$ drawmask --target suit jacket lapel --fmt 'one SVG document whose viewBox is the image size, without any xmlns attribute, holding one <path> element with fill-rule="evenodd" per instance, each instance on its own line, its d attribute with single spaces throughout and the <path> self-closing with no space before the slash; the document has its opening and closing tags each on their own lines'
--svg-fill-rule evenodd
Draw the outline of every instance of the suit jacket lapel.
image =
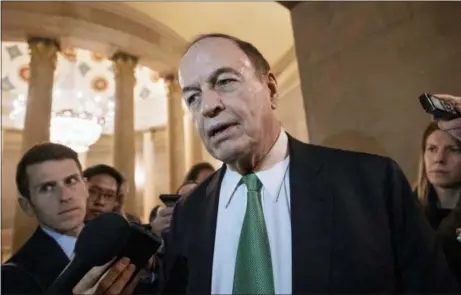
<svg viewBox="0 0 461 295">
<path fill-rule="evenodd" d="M 315 147 L 304 144 L 289 136 L 290 164 L 291 223 L 292 231 L 292 294 L 307 293 L 324 293 L 329 291 L 332 242 L 332 228 L 334 200 L 327 182 L 328 178 L 322 166 L 325 159 L 317 153 Z"/>
<path fill-rule="evenodd" d="M 197 290 L 191 290 L 191 291 L 200 293 L 211 294 L 212 275 L 212 270 L 214 250 L 216 231 L 217 216 L 221 183 L 226 169 L 224 164 L 221 169 L 215 174 L 206 188 L 205 198 L 202 201 L 200 212 L 199 221 L 196 228 L 199 236 L 198 242 L 201 243 L 204 249 L 200 268 L 202 272 L 199 283 L 197 281 Z"/>
<path fill-rule="evenodd" d="M 30 262 L 29 267 L 30 271 L 38 276 L 40 281 L 44 288 L 47 288 L 57 277 L 70 261 L 64 252 L 54 239 L 47 234 L 40 228 L 38 228 L 28 242 L 28 251 L 30 251 L 27 256 Z"/>
</svg>

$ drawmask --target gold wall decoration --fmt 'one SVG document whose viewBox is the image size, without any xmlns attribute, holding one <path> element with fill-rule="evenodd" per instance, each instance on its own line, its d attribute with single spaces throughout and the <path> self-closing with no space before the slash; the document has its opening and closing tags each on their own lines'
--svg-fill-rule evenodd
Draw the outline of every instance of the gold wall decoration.
<svg viewBox="0 0 461 295">
<path fill-rule="evenodd" d="M 92 52 L 91 57 L 93 61 L 97 62 L 101 62 L 104 58 L 104 56 L 102 54 L 94 52 Z"/>
<path fill-rule="evenodd" d="M 93 79 L 92 83 L 92 87 L 95 91 L 100 92 L 104 92 L 108 87 L 108 82 L 106 78 L 102 77 L 97 77 Z"/>
<path fill-rule="evenodd" d="M 67 60 L 71 62 L 75 62 L 77 58 L 77 54 L 75 48 L 66 48 L 66 49 L 62 51 L 62 53 L 63 57 L 67 59 Z"/>
<path fill-rule="evenodd" d="M 24 65 L 19 68 L 18 73 L 19 77 L 26 83 L 30 82 L 29 81 L 30 75 L 30 70 L 29 65 Z"/>
</svg>

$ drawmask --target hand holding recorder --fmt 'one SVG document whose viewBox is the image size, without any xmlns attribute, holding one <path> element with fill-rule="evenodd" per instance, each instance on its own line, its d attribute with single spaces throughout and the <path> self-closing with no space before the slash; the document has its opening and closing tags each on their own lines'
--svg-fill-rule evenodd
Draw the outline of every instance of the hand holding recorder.
<svg viewBox="0 0 461 295">
<path fill-rule="evenodd" d="M 427 93 L 423 93 L 419 98 L 421 104 L 427 113 L 431 114 L 438 123 L 439 128 L 449 133 L 453 136 L 459 140 L 461 140 L 461 97 L 445 94 L 440 94 L 432 95 Z"/>
</svg>

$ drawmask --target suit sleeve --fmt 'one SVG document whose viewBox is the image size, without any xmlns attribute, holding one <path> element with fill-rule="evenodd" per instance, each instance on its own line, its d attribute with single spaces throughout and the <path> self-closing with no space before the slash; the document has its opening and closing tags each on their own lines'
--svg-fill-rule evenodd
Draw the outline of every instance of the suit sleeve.
<svg viewBox="0 0 461 295">
<path fill-rule="evenodd" d="M 12 264 L 6 264 L 1 266 L 1 294 L 40 294 L 44 292 L 41 287 L 36 280 L 31 274 L 20 267 Z"/>
<path fill-rule="evenodd" d="M 445 256 L 439 243 L 436 239 L 434 231 L 432 230 L 411 190 L 409 183 L 400 168 L 394 161 L 390 160 L 388 164 L 386 187 L 388 191 L 388 208 L 390 216 L 389 220 L 392 231 L 392 235 L 396 269 L 396 279 L 398 286 L 398 292 L 407 293 L 430 293 L 434 294 L 447 293 L 459 293 L 459 288 L 447 264 Z"/>
<path fill-rule="evenodd" d="M 167 240 L 165 244 L 164 275 L 164 279 L 163 294 L 185 294 L 187 289 L 187 281 L 188 277 L 187 268 L 187 259 L 182 252 L 183 246 L 183 241 L 185 232 L 181 227 L 183 218 L 183 201 L 181 201 L 176 204 L 173 214 L 170 229 Z"/>
</svg>

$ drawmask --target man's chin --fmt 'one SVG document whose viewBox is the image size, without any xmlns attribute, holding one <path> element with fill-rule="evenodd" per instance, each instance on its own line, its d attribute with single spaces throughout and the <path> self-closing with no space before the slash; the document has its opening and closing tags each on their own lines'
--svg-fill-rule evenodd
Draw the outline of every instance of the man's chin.
<svg viewBox="0 0 461 295">
<path fill-rule="evenodd" d="M 222 162 L 228 164 L 232 164 L 236 162 L 243 157 L 244 157 L 244 155 L 248 153 L 248 150 L 246 150 L 236 145 L 229 144 L 227 145 L 223 145 L 211 151 L 210 153 L 213 157 Z"/>
</svg>

